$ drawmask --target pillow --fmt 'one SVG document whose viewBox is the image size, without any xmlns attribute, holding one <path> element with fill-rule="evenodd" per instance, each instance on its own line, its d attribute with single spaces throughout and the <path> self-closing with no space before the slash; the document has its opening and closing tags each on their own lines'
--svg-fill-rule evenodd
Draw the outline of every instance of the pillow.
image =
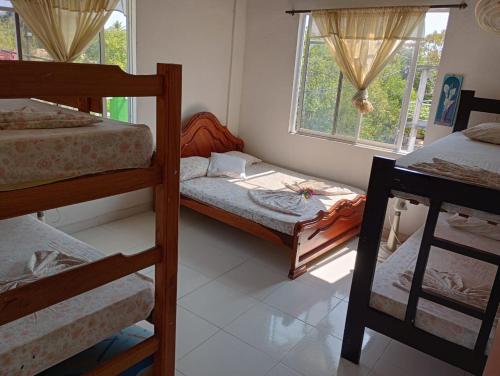
<svg viewBox="0 0 500 376">
<path fill-rule="evenodd" d="M 64 111 L 60 109 L 56 109 L 52 111 L 46 110 L 39 110 L 26 106 L 15 110 L 0 111 L 0 130 L 42 129 L 65 128 L 82 127 L 92 125 L 101 121 L 100 119 L 85 113 L 73 111 Z"/>
<path fill-rule="evenodd" d="M 238 151 L 230 151 L 223 154 L 228 155 L 245 159 L 246 163 L 246 166 L 250 166 L 256 163 L 262 162 L 262 160 L 249 154 Z"/>
<path fill-rule="evenodd" d="M 209 164 L 209 159 L 207 158 L 196 156 L 192 156 L 194 157 L 181 158 L 180 165 L 180 182 L 200 177 L 206 176 Z"/>
<path fill-rule="evenodd" d="M 207 175 L 211 177 L 225 176 L 233 178 L 245 178 L 245 169 L 246 161 L 245 159 L 229 155 L 218 153 L 213 153 L 212 151 L 211 155 Z"/>
<path fill-rule="evenodd" d="M 483 123 L 465 130 L 461 132 L 469 138 L 473 140 L 500 145 L 500 123 Z"/>
<path fill-rule="evenodd" d="M 447 218 L 447 222 L 448 222 L 450 226 L 460 230 L 468 232 L 488 238 L 500 241 L 500 225 L 491 224 L 486 221 L 473 217 L 466 218 L 456 214 L 452 216 Z"/>
</svg>

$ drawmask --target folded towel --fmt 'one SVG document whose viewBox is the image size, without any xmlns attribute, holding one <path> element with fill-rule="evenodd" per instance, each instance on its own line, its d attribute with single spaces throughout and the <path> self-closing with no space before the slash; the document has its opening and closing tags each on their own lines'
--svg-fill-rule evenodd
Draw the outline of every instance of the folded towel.
<svg viewBox="0 0 500 376">
<path fill-rule="evenodd" d="M 43 111 L 27 106 L 18 109 L 5 111 L 0 109 L 0 130 L 12 130 L 35 129 L 69 128 L 89 126 L 102 121 L 99 118 L 80 112 L 60 109 L 56 108 L 52 111 Z"/>
<path fill-rule="evenodd" d="M 66 269 L 74 267 L 88 262 L 88 260 L 69 255 L 59 250 L 39 250 L 34 252 L 30 259 L 27 263 L 24 274 L 4 280 L 0 280 L 0 293 L 31 283 L 37 280 L 50 275 L 56 274 Z"/>
<path fill-rule="evenodd" d="M 298 182 L 292 183 L 294 184 L 283 183 L 286 187 L 294 192 L 301 194 L 308 193 L 311 195 L 320 195 L 329 196 L 346 195 L 354 193 L 350 189 L 336 186 L 331 186 L 323 182 L 311 180 L 305 180 L 307 181 Z"/>
<path fill-rule="evenodd" d="M 255 203 L 272 210 L 283 213 L 292 215 L 301 216 L 304 212 L 306 208 L 306 199 L 303 195 L 288 191 L 278 190 L 266 190 L 257 189 L 248 191 L 250 197 Z"/>
<path fill-rule="evenodd" d="M 424 290 L 458 301 L 477 307 L 481 309 L 485 309 L 490 295 L 490 290 L 487 286 L 469 287 L 465 286 L 463 279 L 460 275 L 456 273 L 443 272 L 430 268 L 425 271 L 422 286 Z M 407 270 L 399 275 L 399 279 L 393 283 L 394 286 L 406 291 L 410 292 L 413 275 L 413 270 Z"/>
</svg>

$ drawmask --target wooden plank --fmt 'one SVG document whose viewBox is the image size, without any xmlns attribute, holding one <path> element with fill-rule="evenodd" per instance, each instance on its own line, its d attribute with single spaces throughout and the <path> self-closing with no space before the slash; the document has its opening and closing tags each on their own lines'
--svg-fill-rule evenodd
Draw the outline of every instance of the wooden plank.
<svg viewBox="0 0 500 376">
<path fill-rule="evenodd" d="M 0 192 L 0 220 L 8 218 L 78 203 L 119 194 L 160 184 L 162 172 L 157 165 L 146 169 L 134 169 L 87 176 L 29 188 L 11 191 Z"/>
<path fill-rule="evenodd" d="M 155 333 L 160 340 L 159 349 L 155 354 L 154 375 L 160 375 L 175 376 L 176 312 L 178 254 L 178 237 L 179 203 L 180 198 L 179 189 L 181 115 L 182 69 L 181 65 L 172 65 L 158 64 L 157 69 L 158 74 L 164 78 L 163 96 L 157 96 L 157 161 L 163 172 L 163 184 L 156 186 L 155 197 L 156 221 L 156 244 L 164 250 L 162 262 L 155 267 L 155 310 L 154 317 Z"/>
<path fill-rule="evenodd" d="M 159 246 L 149 250 L 129 256 L 118 254 L 94 261 L 39 280 L 35 282 L 0 294 L 0 326 L 17 319 L 98 287 L 159 262 L 162 258 L 162 250 Z"/>
<path fill-rule="evenodd" d="M 106 65 L 46 62 L 12 61 L 0 61 L 0 98 L 26 98 L 54 96 L 59 97 L 67 96 L 72 97 L 82 96 L 89 97 L 112 97 L 119 96 L 134 97 L 163 95 L 163 78 L 156 75 L 129 75 L 116 66 Z"/>
<path fill-rule="evenodd" d="M 205 204 L 193 199 L 182 196 L 181 199 L 181 204 L 200 213 L 249 233 L 263 239 L 273 242 L 274 244 L 288 246 L 286 247 L 291 247 L 293 243 L 293 237 L 287 234 L 284 234 L 237 215 L 226 211 L 222 209 Z"/>
<path fill-rule="evenodd" d="M 159 346 L 159 340 L 155 337 L 151 337 L 136 345 L 126 351 L 125 352 L 113 357 L 110 361 L 106 362 L 102 365 L 85 374 L 85 376 L 101 376 L 116 375 L 120 374 L 138 363 L 149 356 L 153 355 L 157 350 Z"/>
<path fill-rule="evenodd" d="M 483 376 L 496 376 L 500 375 L 500 326 L 497 326 L 493 344 L 491 348 L 485 370 Z"/>
</svg>

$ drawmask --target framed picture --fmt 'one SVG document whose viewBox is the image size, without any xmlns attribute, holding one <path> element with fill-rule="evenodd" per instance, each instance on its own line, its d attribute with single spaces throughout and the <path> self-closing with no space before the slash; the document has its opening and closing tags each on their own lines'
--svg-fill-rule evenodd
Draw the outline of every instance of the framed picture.
<svg viewBox="0 0 500 376">
<path fill-rule="evenodd" d="M 440 96 L 435 119 L 435 124 L 453 127 L 454 125 L 457 113 L 463 79 L 463 75 L 446 74 L 443 81 L 443 85 Z"/>
</svg>

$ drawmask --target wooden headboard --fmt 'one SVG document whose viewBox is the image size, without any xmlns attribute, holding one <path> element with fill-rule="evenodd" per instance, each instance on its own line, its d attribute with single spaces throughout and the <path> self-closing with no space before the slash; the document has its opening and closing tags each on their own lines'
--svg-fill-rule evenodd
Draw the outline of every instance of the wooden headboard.
<svg viewBox="0 0 500 376">
<path fill-rule="evenodd" d="M 453 132 L 461 131 L 467 129 L 471 112 L 475 111 L 480 112 L 487 113 L 500 114 L 500 100 L 491 99 L 475 97 L 475 91 L 467 90 L 462 90 L 461 93 L 459 106 L 457 116 L 453 130 Z"/>
<path fill-rule="evenodd" d="M 212 113 L 206 112 L 202 112 L 193 116 L 182 130 L 181 137 L 181 157 L 199 156 L 206 157 L 210 157 L 211 152 L 215 152 L 242 151 L 244 146 L 244 142 L 235 136 L 225 127 L 218 120 Z"/>
</svg>

